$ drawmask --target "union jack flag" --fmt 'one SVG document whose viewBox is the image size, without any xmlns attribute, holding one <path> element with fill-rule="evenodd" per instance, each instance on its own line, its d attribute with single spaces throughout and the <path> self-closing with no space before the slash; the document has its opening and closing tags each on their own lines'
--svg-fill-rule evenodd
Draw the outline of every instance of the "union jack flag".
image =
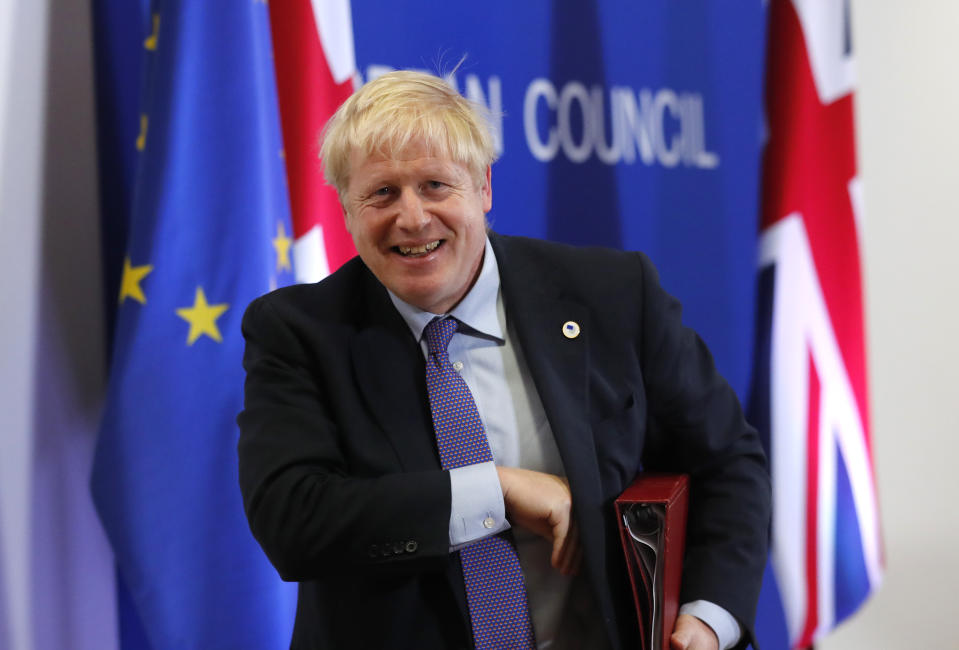
<svg viewBox="0 0 959 650">
<path fill-rule="evenodd" d="M 293 226 L 293 265 L 296 279 L 300 282 L 314 282 L 320 280 L 355 255 L 355 248 L 346 229 L 339 201 L 333 188 L 325 184 L 319 159 L 320 133 L 340 104 L 354 92 L 356 71 L 350 0 L 290 0 L 269 3 L 275 63 Z"/>
<path fill-rule="evenodd" d="M 768 140 L 765 153 L 759 266 L 758 339 L 751 417 L 765 438 L 771 462 L 774 505 L 771 563 L 782 603 L 791 647 L 808 647 L 854 611 L 881 582 L 883 559 L 870 437 L 860 254 L 861 192 L 857 175 L 853 123 L 854 74 L 847 1 L 771 0 L 769 11 L 767 86 Z"/>
</svg>

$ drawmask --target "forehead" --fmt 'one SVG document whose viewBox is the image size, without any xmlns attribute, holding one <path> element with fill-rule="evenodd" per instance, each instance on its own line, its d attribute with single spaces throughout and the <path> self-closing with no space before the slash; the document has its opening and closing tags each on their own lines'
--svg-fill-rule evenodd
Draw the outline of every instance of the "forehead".
<svg viewBox="0 0 959 650">
<path fill-rule="evenodd" d="M 436 173 L 468 175 L 466 166 L 452 159 L 444 149 L 435 147 L 421 140 L 409 143 L 401 149 L 380 149 L 368 152 L 360 148 L 353 149 L 350 158 L 351 180 L 359 182 L 368 182 L 383 176 L 424 173 Z"/>
</svg>

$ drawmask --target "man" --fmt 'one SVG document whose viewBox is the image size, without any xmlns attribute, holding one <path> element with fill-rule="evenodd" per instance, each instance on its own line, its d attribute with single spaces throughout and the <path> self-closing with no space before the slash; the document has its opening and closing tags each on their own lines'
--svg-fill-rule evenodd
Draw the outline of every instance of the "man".
<svg viewBox="0 0 959 650">
<path fill-rule="evenodd" d="M 365 85 L 342 106 L 326 129 L 322 150 L 327 179 L 337 189 L 359 256 L 321 283 L 284 288 L 252 302 L 244 319 L 246 402 L 240 417 L 240 482 L 252 531 L 283 578 L 301 582 L 293 648 L 637 647 L 635 618 L 611 502 L 642 471 L 687 472 L 692 479 L 681 611 L 671 641 L 674 648 L 744 647 L 752 638 L 751 625 L 766 555 L 770 487 L 760 443 L 700 339 L 680 323 L 679 304 L 659 287 L 655 271 L 643 254 L 579 248 L 488 233 L 485 216 L 492 206 L 490 133 L 478 110 L 436 76 L 396 71 Z"/>
</svg>

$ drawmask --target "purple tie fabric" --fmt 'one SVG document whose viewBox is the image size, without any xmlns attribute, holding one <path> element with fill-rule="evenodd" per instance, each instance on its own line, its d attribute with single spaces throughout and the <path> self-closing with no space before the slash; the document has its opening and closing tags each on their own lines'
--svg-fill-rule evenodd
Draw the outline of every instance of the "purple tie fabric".
<svg viewBox="0 0 959 650">
<path fill-rule="evenodd" d="M 524 580 L 515 549 L 509 541 L 497 536 L 490 536 L 461 549 L 460 553 L 476 650 L 499 648 L 535 648 L 534 636 L 529 618 Z M 489 445 L 475 402 L 466 383 L 450 363 L 447 347 L 460 322 L 452 318 L 431 320 L 424 332 L 428 350 L 426 377 L 434 426 L 442 467 L 448 469 L 493 460 Z"/>
</svg>

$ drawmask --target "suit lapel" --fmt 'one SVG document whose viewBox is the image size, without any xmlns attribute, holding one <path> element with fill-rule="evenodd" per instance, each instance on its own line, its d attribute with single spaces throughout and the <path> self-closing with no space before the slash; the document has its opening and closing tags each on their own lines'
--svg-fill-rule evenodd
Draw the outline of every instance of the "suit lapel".
<svg viewBox="0 0 959 650">
<path fill-rule="evenodd" d="M 589 423 L 589 401 L 588 394 L 590 325 L 588 307 L 564 296 L 562 290 L 554 284 L 545 265 L 532 262 L 529 256 L 513 253 L 515 242 L 491 233 L 490 237 L 497 257 L 508 321 L 516 334 L 555 438 L 571 488 L 575 516 L 578 522 L 587 570 L 604 617 L 611 618 L 614 611 L 607 586 L 607 569 L 605 562 L 606 537 L 603 516 L 604 506 L 594 440 Z M 563 328 L 568 320 L 579 325 L 580 333 L 571 339 L 564 335 Z"/>
<path fill-rule="evenodd" d="M 408 327 L 396 310 L 382 286 L 370 275 L 364 295 L 368 296 L 366 318 L 361 321 L 369 324 L 355 334 L 351 342 L 351 355 L 358 386 L 369 411 L 388 437 L 404 471 L 422 471 L 440 469 L 433 431 L 429 417 L 423 356 Z"/>
</svg>

